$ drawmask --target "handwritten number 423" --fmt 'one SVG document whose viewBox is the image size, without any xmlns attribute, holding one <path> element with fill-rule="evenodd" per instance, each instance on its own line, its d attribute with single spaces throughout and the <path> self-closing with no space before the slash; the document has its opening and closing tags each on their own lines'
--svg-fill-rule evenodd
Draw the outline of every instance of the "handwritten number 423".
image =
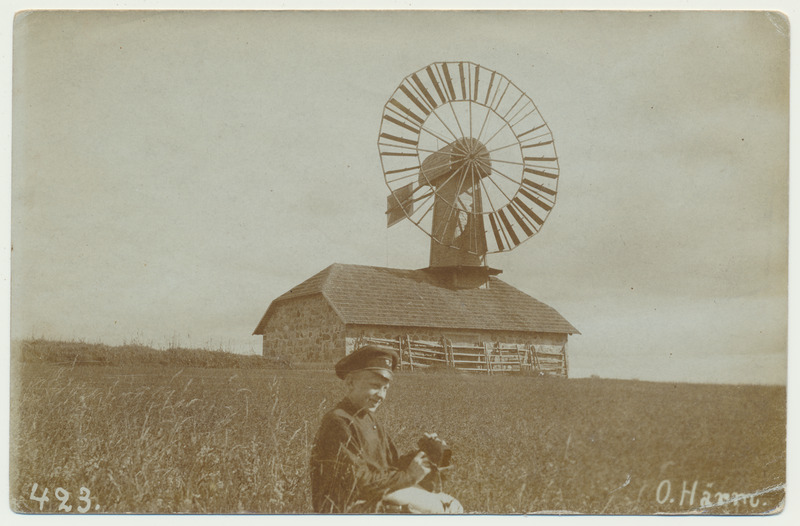
<svg viewBox="0 0 800 526">
<path fill-rule="evenodd" d="M 72 506 L 67 504 L 70 496 L 69 492 L 63 488 L 57 487 L 54 492 L 56 498 L 60 503 L 57 509 L 60 511 L 71 512 Z M 77 506 L 76 510 L 80 513 L 86 513 L 91 507 L 90 489 L 81 486 L 78 500 L 85 504 Z M 30 496 L 30 499 L 39 502 L 39 508 L 42 512 L 44 508 L 44 503 L 49 501 L 48 492 L 48 488 L 44 488 L 41 496 L 37 496 L 38 484 L 34 482 Z"/>
</svg>

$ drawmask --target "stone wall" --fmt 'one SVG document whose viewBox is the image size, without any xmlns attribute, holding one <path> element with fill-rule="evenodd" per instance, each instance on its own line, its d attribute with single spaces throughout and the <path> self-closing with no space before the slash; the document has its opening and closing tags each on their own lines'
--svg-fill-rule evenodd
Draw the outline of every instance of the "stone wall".
<svg viewBox="0 0 800 526">
<path fill-rule="evenodd" d="M 263 356 L 286 358 L 292 362 L 334 362 L 344 355 L 345 341 L 345 326 L 321 294 L 317 294 L 284 301 L 275 305 L 264 330 L 263 341 Z"/>
<path fill-rule="evenodd" d="M 401 336 L 407 336 L 413 340 L 439 341 L 444 335 L 454 343 L 496 342 L 515 344 L 538 344 L 561 345 L 567 342 L 568 335 L 556 333 L 539 333 L 516 331 L 463 330 L 457 329 L 437 329 L 413 327 L 395 327 L 361 325 L 347 327 L 345 349 L 348 354 L 352 352 L 359 338 L 365 337 L 370 338 L 395 339 Z"/>
</svg>

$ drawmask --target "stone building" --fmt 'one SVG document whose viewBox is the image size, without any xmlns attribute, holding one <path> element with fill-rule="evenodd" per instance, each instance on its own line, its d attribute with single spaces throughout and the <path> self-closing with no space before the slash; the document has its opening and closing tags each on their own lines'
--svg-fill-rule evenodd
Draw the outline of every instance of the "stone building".
<svg viewBox="0 0 800 526">
<path fill-rule="evenodd" d="M 484 267 L 433 267 L 411 270 L 343 264 L 333 264 L 272 301 L 253 333 L 263 336 L 263 355 L 287 358 L 293 362 L 333 362 L 351 352 L 359 338 L 396 339 L 401 336 L 416 340 L 439 340 L 444 337 L 453 342 L 471 344 L 480 342 L 556 346 L 565 350 L 568 336 L 579 332 L 554 309 L 502 281 L 495 276 L 499 271 Z"/>
</svg>

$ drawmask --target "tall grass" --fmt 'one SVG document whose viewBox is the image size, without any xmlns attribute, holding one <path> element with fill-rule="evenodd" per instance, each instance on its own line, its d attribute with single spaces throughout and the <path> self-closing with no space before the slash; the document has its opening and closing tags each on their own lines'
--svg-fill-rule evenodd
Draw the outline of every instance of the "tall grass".
<svg viewBox="0 0 800 526">
<path fill-rule="evenodd" d="M 779 387 L 680 385 L 607 380 L 399 374 L 379 415 L 404 453 L 424 431 L 436 431 L 452 445 L 455 462 L 444 489 L 459 498 L 468 511 L 490 513 L 525 513 L 554 510 L 588 513 L 766 513 L 781 505 L 783 490 L 761 495 L 757 508 L 741 502 L 701 508 L 698 501 L 709 483 L 718 493 L 750 493 L 780 485 L 785 481 L 785 389 Z M 89 489 L 98 512 L 217 513 L 309 513 L 308 456 L 319 420 L 343 395 L 343 387 L 330 371 L 186 368 L 181 366 L 87 367 L 30 362 L 21 364 L 12 378 L 11 499 L 14 511 L 39 512 L 39 503 L 29 498 L 34 483 L 51 491 L 42 511 L 57 512 L 56 486 L 76 494 L 81 486 Z M 657 487 L 667 479 L 678 499 L 683 483 L 699 482 L 693 505 L 658 500 Z"/>
<path fill-rule="evenodd" d="M 233 370 L 218 377 L 196 370 L 104 371 L 108 376 L 97 378 L 95 370 L 61 368 L 49 370 L 39 378 L 16 385 L 12 417 L 12 506 L 19 511 L 38 511 L 38 503 L 29 499 L 32 484 L 50 488 L 51 495 L 57 486 L 77 494 L 80 487 L 87 487 L 96 498 L 101 511 L 231 513 L 247 511 L 282 513 L 305 509 L 307 501 L 305 475 L 310 442 L 308 425 L 284 399 L 303 392 L 290 392 L 275 379 L 243 383 Z M 312 408 L 303 417 L 311 422 L 318 416 Z"/>
</svg>

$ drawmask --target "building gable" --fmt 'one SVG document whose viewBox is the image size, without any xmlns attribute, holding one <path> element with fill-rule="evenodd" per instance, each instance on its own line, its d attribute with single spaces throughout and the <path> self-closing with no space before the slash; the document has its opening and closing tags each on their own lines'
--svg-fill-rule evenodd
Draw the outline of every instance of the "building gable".
<svg viewBox="0 0 800 526">
<path fill-rule="evenodd" d="M 270 306 L 269 315 L 266 319 L 261 333 L 263 337 L 263 355 L 280 357 L 295 361 L 333 361 L 342 355 L 345 347 L 346 327 L 329 303 L 320 293 L 295 297 Z"/>
</svg>

